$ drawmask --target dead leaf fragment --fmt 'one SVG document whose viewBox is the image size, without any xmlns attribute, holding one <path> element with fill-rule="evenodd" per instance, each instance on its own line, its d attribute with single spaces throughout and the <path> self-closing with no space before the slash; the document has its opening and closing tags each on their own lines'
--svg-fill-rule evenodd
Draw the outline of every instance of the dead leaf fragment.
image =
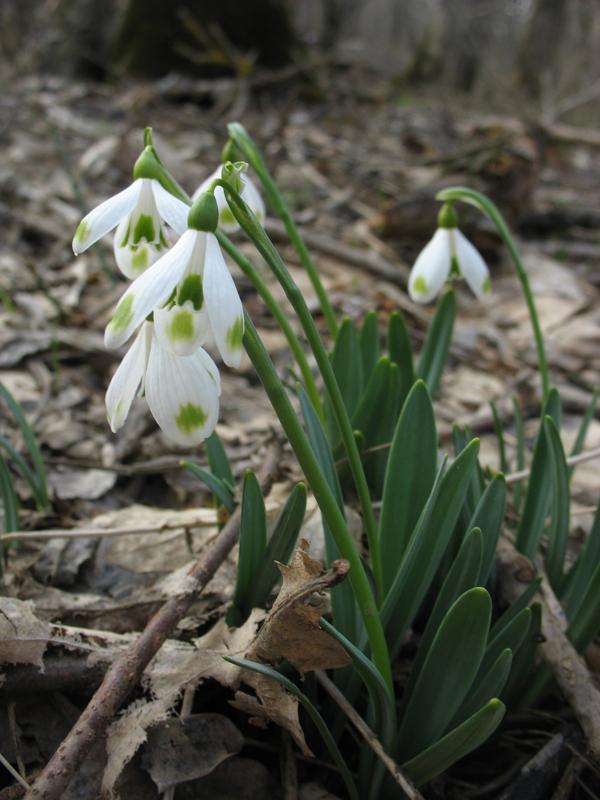
<svg viewBox="0 0 600 800">
<path fill-rule="evenodd" d="M 25 602 L 4 596 L 0 601 L 0 664 L 34 664 L 43 670 L 43 655 L 46 648 L 50 632 L 50 626 L 36 617 L 33 611 L 34 607 L 33 603 Z"/>
</svg>

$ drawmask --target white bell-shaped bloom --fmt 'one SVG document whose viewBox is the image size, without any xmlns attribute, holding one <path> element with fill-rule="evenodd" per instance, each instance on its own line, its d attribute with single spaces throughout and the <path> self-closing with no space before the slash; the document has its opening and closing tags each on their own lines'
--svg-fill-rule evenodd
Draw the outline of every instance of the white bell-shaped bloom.
<svg viewBox="0 0 600 800">
<path fill-rule="evenodd" d="M 116 227 L 114 251 L 117 264 L 125 276 L 133 280 L 165 253 L 169 245 L 168 235 L 164 227 L 165 222 L 179 235 L 187 229 L 188 206 L 170 193 L 156 180 L 147 178 L 138 178 L 126 189 L 102 203 L 86 215 L 77 228 L 73 241 L 73 252 L 78 255 Z"/>
<path fill-rule="evenodd" d="M 204 342 L 207 335 L 206 318 L 217 347 L 225 363 L 233 367 L 240 367 L 244 321 L 242 304 L 217 240 L 214 234 L 189 228 L 171 249 L 131 284 L 121 299 L 105 332 L 105 343 L 108 348 L 117 348 L 127 340 L 149 314 L 158 310 L 155 320 L 160 330 L 160 342 L 174 353 L 191 353 Z M 194 314 L 205 310 L 206 317 Z"/>
<path fill-rule="evenodd" d="M 471 290 L 479 299 L 483 299 L 491 289 L 489 271 L 482 257 L 476 249 L 456 227 L 440 227 L 418 256 L 409 276 L 408 288 L 411 299 L 419 303 L 428 303 L 437 296 L 453 271 L 465 279 Z"/>
<path fill-rule="evenodd" d="M 176 443 L 186 446 L 198 445 L 212 433 L 217 423 L 219 410 L 220 380 L 218 369 L 208 354 L 201 348 L 196 349 L 192 355 L 178 356 L 162 347 L 152 323 L 144 322 L 134 342 L 114 374 L 106 394 L 107 418 L 114 433 L 124 424 L 136 394 L 144 394 L 153 417 L 167 436 Z"/>
<path fill-rule="evenodd" d="M 246 175 L 238 175 L 242 185 L 240 194 L 245 203 L 263 225 L 266 217 L 266 209 L 262 198 L 254 182 Z M 214 191 L 214 195 L 219 211 L 219 227 L 226 233 L 235 233 L 240 227 L 229 207 L 224 190 L 221 186 L 217 186 Z M 213 181 L 221 177 L 222 166 L 219 166 L 207 179 L 203 181 L 194 193 L 193 200 L 197 199 L 201 194 L 209 190 Z"/>
</svg>

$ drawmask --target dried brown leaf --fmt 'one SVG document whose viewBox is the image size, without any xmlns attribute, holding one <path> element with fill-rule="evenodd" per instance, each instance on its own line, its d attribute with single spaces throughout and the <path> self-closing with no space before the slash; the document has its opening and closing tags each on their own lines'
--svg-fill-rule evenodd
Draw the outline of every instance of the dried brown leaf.
<svg viewBox="0 0 600 800">
<path fill-rule="evenodd" d="M 47 645 L 51 626 L 35 617 L 33 603 L 21 601 L 13 598 L 3 597 L 0 601 L 0 664 L 34 664 L 43 670 L 43 655 Z"/>
</svg>

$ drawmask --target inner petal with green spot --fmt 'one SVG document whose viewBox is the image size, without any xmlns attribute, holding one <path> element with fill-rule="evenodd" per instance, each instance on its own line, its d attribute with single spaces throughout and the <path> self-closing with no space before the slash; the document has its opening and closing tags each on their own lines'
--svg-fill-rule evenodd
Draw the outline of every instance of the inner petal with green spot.
<svg viewBox="0 0 600 800">
<path fill-rule="evenodd" d="M 192 313 L 186 310 L 182 310 L 172 314 L 172 319 L 169 323 L 167 329 L 167 334 L 170 340 L 174 343 L 184 341 L 191 341 L 194 337 L 194 329 Z"/>
<path fill-rule="evenodd" d="M 233 351 L 241 350 L 244 331 L 244 324 L 243 317 L 238 317 L 233 325 L 227 330 L 226 339 L 227 346 Z"/>
<path fill-rule="evenodd" d="M 187 301 L 191 301 L 195 310 L 201 310 L 203 303 L 203 294 L 202 279 L 200 275 L 196 274 L 189 274 L 184 278 L 179 287 L 177 301 L 179 305 L 183 305 Z"/>
<path fill-rule="evenodd" d="M 426 294 L 428 290 L 428 286 L 426 281 L 423 276 L 417 276 L 413 283 L 413 289 L 416 293 L 421 294 Z"/>
<path fill-rule="evenodd" d="M 201 407 L 190 402 L 180 407 L 179 412 L 175 420 L 177 426 L 184 434 L 190 434 L 205 424 L 207 420 L 207 415 Z"/>
<path fill-rule="evenodd" d="M 121 300 L 116 309 L 110 322 L 110 326 L 113 331 L 117 333 L 123 332 L 129 325 L 133 318 L 133 311 L 134 295 L 130 294 Z"/>
<path fill-rule="evenodd" d="M 147 268 L 149 261 L 149 253 L 147 247 L 142 247 L 135 249 L 132 248 L 131 265 L 132 269 L 139 271 L 143 271 Z"/>
<path fill-rule="evenodd" d="M 237 221 L 235 217 L 229 208 L 230 207 L 225 207 L 220 210 L 219 215 L 219 220 L 220 224 L 225 225 L 237 225 Z"/>
</svg>

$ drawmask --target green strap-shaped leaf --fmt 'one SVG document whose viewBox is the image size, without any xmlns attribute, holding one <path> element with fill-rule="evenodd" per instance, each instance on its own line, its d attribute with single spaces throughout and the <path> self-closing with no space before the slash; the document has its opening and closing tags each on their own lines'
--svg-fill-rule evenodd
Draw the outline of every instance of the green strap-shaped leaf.
<svg viewBox="0 0 600 800">
<path fill-rule="evenodd" d="M 275 562 L 287 563 L 294 549 L 304 518 L 306 507 L 306 488 L 304 484 L 300 483 L 294 487 L 277 519 L 266 549 L 262 563 L 255 578 L 251 591 L 251 607 L 264 607 L 271 591 L 281 576 Z"/>
<path fill-rule="evenodd" d="M 454 291 L 450 289 L 445 293 L 440 302 L 434 317 L 430 325 L 420 356 L 416 376 L 424 380 L 432 396 L 436 393 L 447 358 L 451 342 L 456 311 L 456 303 Z"/>
<path fill-rule="evenodd" d="M 264 500 L 258 479 L 251 470 L 246 470 L 244 478 L 241 507 L 238 563 L 236 583 L 233 601 L 233 611 L 228 616 L 228 623 L 233 624 L 241 624 L 246 618 L 250 612 L 252 607 L 251 603 L 255 578 L 264 560 L 267 543 L 266 516 Z"/>
<path fill-rule="evenodd" d="M 542 577 L 540 576 L 529 583 L 527 587 L 522 593 L 504 612 L 498 619 L 492 627 L 490 631 L 489 642 L 490 643 L 498 639 L 505 630 L 522 610 L 528 607 L 533 598 L 538 591 L 542 582 Z"/>
<path fill-rule="evenodd" d="M 517 399 L 514 395 L 512 399 L 513 405 L 514 431 L 516 440 L 516 471 L 524 470 L 525 466 L 525 440 L 523 420 L 521 410 Z M 516 481 L 513 485 L 513 504 L 518 513 L 519 510 L 520 512 L 523 494 L 523 479 Z"/>
<path fill-rule="evenodd" d="M 184 460 L 180 464 L 202 481 L 213 493 L 220 503 L 232 514 L 236 506 L 232 491 L 223 481 L 207 470 L 194 463 Z"/>
<path fill-rule="evenodd" d="M 494 424 L 494 427 L 498 443 L 500 470 L 504 473 L 508 473 L 509 469 L 506 454 L 506 450 L 503 426 L 495 402 L 491 401 L 490 405 Z"/>
<path fill-rule="evenodd" d="M 230 463 L 220 439 L 216 431 L 211 436 L 206 439 L 205 445 L 211 472 L 234 493 L 235 482 Z"/>
<path fill-rule="evenodd" d="M 582 452 L 589 427 L 594 417 L 598 401 L 599 393 L 598 389 L 594 388 L 591 399 L 586 409 L 579 428 L 571 453 L 572 457 Z M 571 477 L 577 465 L 574 465 L 569 468 L 569 477 Z"/>
<path fill-rule="evenodd" d="M 514 618 L 499 630 L 489 640 L 482 661 L 477 678 L 476 683 L 479 683 L 494 663 L 502 651 L 509 648 L 513 654 L 517 653 L 519 648 L 527 636 L 531 622 L 531 610 L 527 607 L 518 612 Z"/>
<path fill-rule="evenodd" d="M 532 701 L 536 703 L 540 696 L 535 688 L 538 678 L 542 677 L 542 683 L 547 685 L 552 678 L 552 672 L 544 665 L 540 665 L 534 670 L 538 643 L 540 639 L 541 629 L 541 605 L 535 602 L 530 606 L 531 614 L 531 620 L 528 632 L 518 651 L 513 654 L 513 663 L 508 681 L 501 695 L 501 699 L 509 705 L 514 705 L 518 704 L 523 707 L 528 707 L 532 704 L 527 696 L 532 687 L 537 696 Z"/>
<path fill-rule="evenodd" d="M 348 413 L 351 417 L 357 407 L 362 393 L 363 383 L 362 355 L 358 336 L 353 321 L 346 317 L 340 326 L 331 358 L 332 366 Z"/>
<path fill-rule="evenodd" d="M 431 746 L 442 736 L 470 689 L 484 654 L 491 616 L 491 598 L 485 589 L 476 586 L 459 597 L 444 616 L 421 668 L 403 715 L 398 734 L 398 756 L 400 761 L 406 761 Z"/>
<path fill-rule="evenodd" d="M 562 594 L 562 600 L 566 610 L 567 618 L 572 621 L 580 607 L 596 565 L 600 562 L 600 503 L 597 508 L 592 527 L 585 544 L 576 561 L 567 576 L 564 590 Z"/>
<path fill-rule="evenodd" d="M 11 476 L 6 461 L 0 453 L 0 496 L 2 499 L 4 522 L 4 532 L 15 532 L 19 530 L 18 501 L 13 488 Z M 2 569 L 0 561 L 0 574 Z"/>
<path fill-rule="evenodd" d="M 479 447 L 478 441 L 474 440 L 463 451 L 440 479 L 435 482 L 430 496 L 415 527 L 396 577 L 386 597 L 381 610 L 381 616 L 387 635 L 392 659 L 397 654 L 403 638 L 422 602 L 429 588 L 453 531 L 460 512 L 473 470 L 476 466 Z"/>
<path fill-rule="evenodd" d="M 560 592 L 561 585 L 563 580 L 563 571 L 569 533 L 570 492 L 569 487 L 569 472 L 564 451 L 557 428 L 552 418 L 547 416 L 544 420 L 544 433 L 546 437 L 551 470 L 552 491 L 551 498 L 551 523 L 548 534 L 548 548 L 546 558 L 546 565 L 549 581 L 556 592 Z"/>
<path fill-rule="evenodd" d="M 400 384 L 401 388 L 400 397 L 401 404 L 403 403 L 409 392 L 415 380 L 415 375 L 413 363 L 413 357 L 411 341 L 403 317 L 399 311 L 394 311 L 390 316 L 388 328 L 388 350 L 391 361 L 397 364 L 400 370 Z"/>
<path fill-rule="evenodd" d="M 271 668 L 256 662 L 224 656 L 223 659 L 242 668 L 248 669 L 273 679 L 279 683 L 299 700 L 315 725 L 323 740 L 344 781 L 349 800 L 359 800 L 359 796 L 351 773 L 326 723 L 316 708 L 305 694 L 291 681 L 282 674 Z"/>
<path fill-rule="evenodd" d="M 480 569 L 483 549 L 482 535 L 480 529 L 472 529 L 464 539 L 460 549 L 451 566 L 442 585 L 422 635 L 416 657 L 413 663 L 409 679 L 402 696 L 402 707 L 405 708 L 410 699 L 423 664 L 430 650 L 433 641 L 446 614 L 454 602 L 468 590 L 478 585 L 477 581 Z"/>
<path fill-rule="evenodd" d="M 406 400 L 394 434 L 388 460 L 383 492 L 379 530 L 385 591 L 389 589 L 393 581 L 413 530 L 430 493 L 435 477 L 437 457 L 437 438 L 433 408 L 426 386 L 422 381 L 417 381 Z"/>
<path fill-rule="evenodd" d="M 494 732 L 504 717 L 505 711 L 505 705 L 499 700 L 494 698 L 483 708 L 459 726 L 426 750 L 403 764 L 402 769 L 413 781 L 417 786 L 421 786 L 443 772 L 456 762 L 474 750 L 486 741 Z"/>
<path fill-rule="evenodd" d="M 522 515 L 516 538 L 516 548 L 531 560 L 535 556 L 543 530 L 549 502 L 551 489 L 551 478 L 549 472 L 549 459 L 547 439 L 541 425 L 534 448 L 529 481 Z M 543 411 L 542 420 L 547 416 L 551 416 L 558 427 L 560 423 L 560 398 L 556 389 L 552 388 L 549 393 Z"/>
<path fill-rule="evenodd" d="M 481 564 L 481 569 L 478 581 L 478 585 L 485 585 L 489 578 L 494 562 L 496 547 L 503 523 L 506 501 L 506 484 L 503 474 L 495 476 L 486 488 L 480 499 L 468 524 L 467 529 L 480 528 L 483 536 L 483 552 Z"/>
<path fill-rule="evenodd" d="M 597 564 L 592 575 L 580 605 L 570 621 L 567 633 L 578 652 L 584 652 L 600 630 L 600 564 Z"/>
<path fill-rule="evenodd" d="M 4 437 L 0 435 L 0 449 L 3 449 L 10 457 L 15 466 L 18 470 L 23 478 L 29 486 L 39 511 L 44 511 L 46 499 L 39 489 L 37 478 L 23 457 L 19 454 L 8 440 Z"/>
<path fill-rule="evenodd" d="M 500 654 L 485 675 L 484 674 L 479 682 L 475 681 L 471 690 L 454 717 L 449 727 L 452 729 L 457 727 L 483 707 L 495 697 L 499 697 L 506 684 L 510 674 L 513 658 L 511 649 L 506 647 Z"/>
<path fill-rule="evenodd" d="M 376 312 L 372 310 L 365 315 L 359 334 L 359 342 L 361 354 L 363 383 L 363 386 L 366 385 L 377 362 L 380 356 L 379 333 L 378 321 Z"/>
</svg>

